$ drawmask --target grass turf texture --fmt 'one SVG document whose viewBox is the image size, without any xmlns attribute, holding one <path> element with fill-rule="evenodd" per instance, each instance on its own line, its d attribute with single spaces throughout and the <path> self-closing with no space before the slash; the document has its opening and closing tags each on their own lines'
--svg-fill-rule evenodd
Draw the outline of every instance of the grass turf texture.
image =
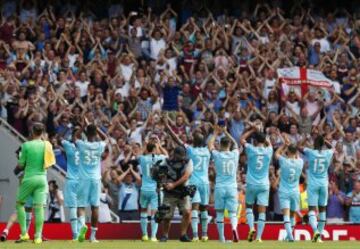
<svg viewBox="0 0 360 249">
<path fill-rule="evenodd" d="M 250 243 L 246 241 L 241 241 L 238 243 L 231 243 L 223 244 L 214 241 L 193 243 L 181 243 L 177 241 L 169 241 L 166 243 L 155 243 L 136 241 L 117 241 L 102 241 L 96 244 L 92 244 L 87 241 L 83 242 L 83 243 L 67 241 L 51 241 L 45 242 L 40 245 L 36 245 L 31 242 L 28 242 L 20 244 L 16 244 L 12 241 L 8 241 L 4 243 L 0 243 L 0 249 L 9 249 L 24 248 L 28 249 L 32 248 L 51 249 L 64 249 L 62 248 L 71 249 L 91 248 L 98 249 L 117 249 L 121 248 L 142 249 L 193 249 L 217 249 L 221 248 L 232 249 L 246 248 L 253 249 L 311 249 L 326 249 L 352 249 L 359 248 L 359 242 L 355 241 L 337 242 L 325 242 L 321 244 L 317 243 L 316 244 L 309 241 L 305 242 L 301 242 L 289 243 L 277 241 L 263 241 L 263 243 L 258 243 L 254 242 Z"/>
</svg>

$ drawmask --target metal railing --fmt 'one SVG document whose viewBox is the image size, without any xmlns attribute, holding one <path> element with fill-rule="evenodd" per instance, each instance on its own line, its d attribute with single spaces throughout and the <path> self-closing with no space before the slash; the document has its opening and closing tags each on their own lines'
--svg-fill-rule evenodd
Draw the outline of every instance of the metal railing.
<svg viewBox="0 0 360 249">
<path fill-rule="evenodd" d="M 2 118 L 0 118 L 0 126 L 4 127 L 7 130 L 18 139 L 20 143 L 26 142 L 27 140 L 26 138 L 15 129 L 6 121 Z M 55 164 L 51 169 L 53 169 L 59 173 L 62 180 L 65 181 L 66 175 L 66 171 L 63 170 L 59 165 Z M 119 223 L 120 222 L 120 218 L 119 217 L 116 213 L 111 210 L 110 209 L 110 213 L 112 217 L 113 222 Z"/>
</svg>

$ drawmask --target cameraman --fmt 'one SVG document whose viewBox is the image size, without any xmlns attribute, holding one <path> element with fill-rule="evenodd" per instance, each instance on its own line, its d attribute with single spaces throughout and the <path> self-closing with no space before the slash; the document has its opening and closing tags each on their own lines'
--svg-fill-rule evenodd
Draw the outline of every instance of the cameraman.
<svg viewBox="0 0 360 249">
<path fill-rule="evenodd" d="M 181 228 L 181 232 L 180 241 L 183 242 L 191 242 L 191 241 L 186 234 L 189 225 L 191 221 L 191 207 L 190 196 L 183 196 L 184 191 L 184 187 L 188 185 L 188 181 L 192 173 L 193 169 L 193 164 L 191 160 L 187 159 L 185 148 L 180 146 L 175 148 L 172 155 L 170 159 L 166 161 L 168 168 L 169 181 L 165 184 L 164 189 L 164 195 L 163 204 L 170 208 L 163 219 L 163 235 L 160 242 L 165 242 L 168 240 L 168 236 L 170 228 L 170 222 L 173 217 L 175 209 L 177 206 L 182 215 Z"/>
<path fill-rule="evenodd" d="M 52 180 L 48 182 L 49 188 L 49 199 L 48 218 L 48 222 L 58 223 L 66 221 L 65 220 L 63 202 L 64 204 L 63 194 L 61 190 L 60 191 L 56 181 Z"/>
</svg>

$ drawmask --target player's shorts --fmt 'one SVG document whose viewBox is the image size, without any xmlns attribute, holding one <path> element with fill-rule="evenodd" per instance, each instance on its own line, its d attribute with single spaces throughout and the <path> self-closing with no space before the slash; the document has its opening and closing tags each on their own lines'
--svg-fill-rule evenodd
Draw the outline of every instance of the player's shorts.
<svg viewBox="0 0 360 249">
<path fill-rule="evenodd" d="M 175 211 L 176 207 L 178 208 L 179 212 L 183 213 L 188 210 L 191 210 L 191 203 L 189 195 L 183 198 L 179 198 L 165 193 L 164 194 L 163 204 L 171 208 L 170 209 L 170 210 L 166 212 L 164 219 L 172 219 Z"/>
<path fill-rule="evenodd" d="M 209 196 L 210 188 L 209 184 L 199 184 L 194 186 L 196 186 L 196 191 L 194 196 L 192 199 L 192 203 L 199 203 L 200 205 L 207 206 L 209 203 Z"/>
<path fill-rule="evenodd" d="M 317 207 L 318 206 L 327 206 L 328 196 L 328 186 L 313 186 L 309 185 L 307 189 L 308 202 L 308 206 L 313 206 Z"/>
<path fill-rule="evenodd" d="M 34 175 L 36 176 L 27 177 L 23 179 L 21 183 L 17 192 L 17 202 L 23 203 L 25 204 L 28 200 L 29 197 L 32 197 L 32 204 L 36 205 L 37 204 L 45 205 L 46 203 L 48 192 L 48 186 L 47 179 L 45 175 Z"/>
<path fill-rule="evenodd" d="M 77 196 L 77 201 L 78 207 L 88 207 L 90 206 L 95 207 L 99 207 L 100 205 L 101 185 L 101 180 L 92 179 L 88 179 L 84 180 L 82 179 L 80 180 L 79 180 Z"/>
<path fill-rule="evenodd" d="M 219 188 L 215 188 L 215 194 L 214 192 L 215 202 L 215 209 L 218 210 L 222 210 L 226 209 L 230 212 L 236 212 L 238 208 L 238 193 L 237 188 L 231 187 L 217 187 Z"/>
<path fill-rule="evenodd" d="M 76 208 L 77 206 L 77 202 L 78 184 L 78 180 L 68 179 L 66 179 L 64 189 L 64 205 L 65 207 Z"/>
<path fill-rule="evenodd" d="M 256 200 L 257 205 L 266 206 L 268 206 L 269 200 L 269 186 L 265 185 L 257 185 L 247 184 L 246 189 L 246 195 L 245 200 L 246 198 L 246 204 L 251 205 L 253 205 L 255 202 Z"/>
<path fill-rule="evenodd" d="M 158 206 L 158 195 L 156 191 L 141 191 L 140 194 L 140 207 L 144 209 L 148 208 L 149 204 L 151 209 L 152 210 L 157 210 Z"/>
<path fill-rule="evenodd" d="M 33 204 L 33 198 L 30 196 L 29 196 L 26 201 L 24 206 L 26 207 L 24 208 L 32 208 Z"/>
<path fill-rule="evenodd" d="M 290 209 L 291 211 L 295 211 L 299 210 L 300 204 L 300 193 L 298 192 L 288 192 L 290 193 L 280 192 L 279 190 L 279 194 L 280 208 L 283 209 Z"/>
</svg>

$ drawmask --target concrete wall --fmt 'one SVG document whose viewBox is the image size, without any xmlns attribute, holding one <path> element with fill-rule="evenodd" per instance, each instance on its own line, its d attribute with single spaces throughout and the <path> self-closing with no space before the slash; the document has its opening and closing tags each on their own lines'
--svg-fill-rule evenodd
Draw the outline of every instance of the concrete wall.
<svg viewBox="0 0 360 249">
<path fill-rule="evenodd" d="M 13 170 L 17 163 L 17 160 L 15 152 L 21 144 L 20 138 L 19 138 L 6 128 L 0 124 L 0 195 L 2 198 L 0 205 L 0 222 L 6 222 L 11 214 L 14 212 L 15 208 L 16 199 L 15 199 L 18 186 L 18 179 L 14 176 Z M 56 180 L 60 188 L 63 189 L 64 178 L 57 170 L 53 169 L 48 169 L 48 179 L 51 180 L 53 179 Z"/>
</svg>

